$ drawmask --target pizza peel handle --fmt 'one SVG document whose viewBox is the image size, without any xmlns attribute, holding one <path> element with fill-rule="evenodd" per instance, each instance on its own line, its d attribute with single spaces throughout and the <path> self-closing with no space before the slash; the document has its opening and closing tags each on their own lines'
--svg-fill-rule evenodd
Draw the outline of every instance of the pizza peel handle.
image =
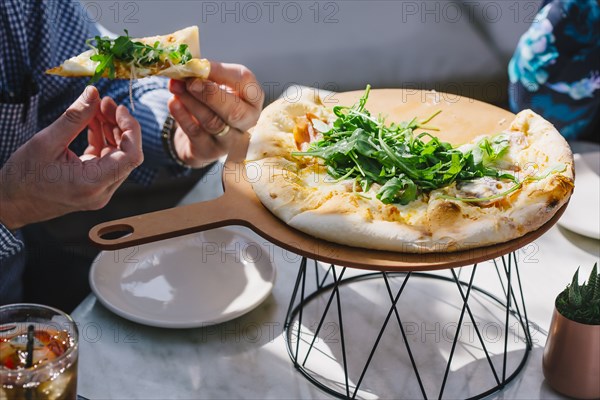
<svg viewBox="0 0 600 400">
<path fill-rule="evenodd" d="M 126 218 L 116 220 L 100 224 L 92 228 L 89 233 L 90 240 L 99 247 L 106 250 L 114 250 L 169 238 L 228 225 L 236 223 L 236 216 L 227 211 L 226 197 L 213 200 Z"/>
<path fill-rule="evenodd" d="M 98 247 L 105 250 L 114 250 L 184 235 L 230 225 L 240 225 L 253 227 L 252 219 L 256 214 L 248 207 L 244 206 L 250 185 L 247 180 L 243 163 L 249 142 L 249 134 L 245 133 L 234 143 L 223 169 L 223 182 L 224 194 L 217 199 L 115 220 L 99 224 L 92 228 L 89 233 L 90 240 Z"/>
</svg>

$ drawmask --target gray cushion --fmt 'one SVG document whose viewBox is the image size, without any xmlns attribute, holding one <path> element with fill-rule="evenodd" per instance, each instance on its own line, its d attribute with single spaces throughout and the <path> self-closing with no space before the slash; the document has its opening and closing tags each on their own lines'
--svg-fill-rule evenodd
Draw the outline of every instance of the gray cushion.
<svg viewBox="0 0 600 400">
<path fill-rule="evenodd" d="M 100 15 L 99 21 L 113 32 L 120 32 L 127 27 L 132 35 L 142 36 L 165 33 L 193 24 L 200 25 L 202 53 L 206 58 L 247 64 L 265 85 L 269 99 L 275 98 L 288 86 L 294 83 L 325 88 L 338 91 L 363 88 L 367 82 L 376 87 L 414 87 L 453 91 L 452 86 L 462 87 L 462 93 L 471 85 L 497 81 L 506 75 L 506 66 L 521 34 L 528 28 L 540 2 L 454 1 L 350 1 L 320 2 L 318 15 L 313 1 L 248 2 L 228 1 L 141 1 L 126 9 L 126 3 L 121 3 L 120 14 L 116 16 L 114 2 L 84 1 L 90 15 Z"/>
</svg>

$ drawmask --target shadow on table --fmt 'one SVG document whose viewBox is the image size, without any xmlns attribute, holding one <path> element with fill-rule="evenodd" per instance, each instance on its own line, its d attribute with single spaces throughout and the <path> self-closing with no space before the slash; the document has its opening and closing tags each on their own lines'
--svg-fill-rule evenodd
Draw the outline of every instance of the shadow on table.
<svg viewBox="0 0 600 400">
<path fill-rule="evenodd" d="M 79 311 L 84 314 L 94 316 L 93 320 L 82 321 L 83 337 L 87 326 L 94 336 L 88 340 L 82 338 L 80 366 L 81 392 L 89 398 L 140 398 L 141 394 L 147 398 L 171 398 L 175 387 L 180 398 L 248 398 L 247 388 L 252 388 L 253 398 L 311 398 L 322 397 L 316 389 L 307 384 L 298 385 L 298 375 L 288 357 L 281 336 L 282 324 L 277 322 L 275 298 L 271 295 L 258 308 L 239 318 L 222 324 L 191 329 L 165 329 L 145 326 L 124 319 L 113 314 L 95 299 L 91 299 Z M 112 381 L 110 390 L 95 383 L 99 376 L 110 376 Z M 163 379 L 155 379 L 173 374 L 175 367 L 177 372 L 175 379 L 166 384 Z M 96 334 L 101 328 L 103 335 Z"/>
<path fill-rule="evenodd" d="M 557 224 L 559 230 L 564 238 L 577 247 L 591 255 L 596 257 L 600 257 L 600 241 L 595 239 L 580 235 L 569 230 Z"/>
<path fill-rule="evenodd" d="M 542 357 L 544 348 L 540 346 L 534 346 L 523 370 L 513 381 L 509 383 L 505 389 L 487 398 L 497 400 L 528 399 L 561 400 L 567 398 L 552 390 L 545 380 L 542 371 Z M 491 358 L 495 364 L 501 365 L 502 359 L 497 356 Z M 479 360 L 474 362 L 472 366 L 464 366 L 468 369 L 472 369 L 485 360 Z M 539 388 L 531 384 L 533 382 L 539 382 Z"/>
</svg>

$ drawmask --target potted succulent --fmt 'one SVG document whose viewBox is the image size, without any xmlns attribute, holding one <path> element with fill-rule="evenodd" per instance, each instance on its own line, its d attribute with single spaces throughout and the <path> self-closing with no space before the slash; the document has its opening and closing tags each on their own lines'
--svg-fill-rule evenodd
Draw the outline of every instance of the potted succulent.
<svg viewBox="0 0 600 400">
<path fill-rule="evenodd" d="M 549 333 L 543 356 L 543 369 L 544 375 L 549 385 L 558 392 L 573 397 L 583 399 L 600 399 L 600 274 L 598 274 L 596 262 L 587 282 L 582 285 L 578 283 L 579 273 L 579 268 L 576 272 L 570 285 L 557 296 Z"/>
</svg>

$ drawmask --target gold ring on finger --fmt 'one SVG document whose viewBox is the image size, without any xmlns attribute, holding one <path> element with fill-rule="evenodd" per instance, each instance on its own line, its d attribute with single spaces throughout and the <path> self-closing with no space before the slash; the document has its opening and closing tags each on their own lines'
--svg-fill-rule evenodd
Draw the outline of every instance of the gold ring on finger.
<svg viewBox="0 0 600 400">
<path fill-rule="evenodd" d="M 215 134 L 215 136 L 220 137 L 222 137 L 228 134 L 230 130 L 230 126 L 226 124 L 225 124 L 224 128 L 219 132 Z"/>
</svg>

